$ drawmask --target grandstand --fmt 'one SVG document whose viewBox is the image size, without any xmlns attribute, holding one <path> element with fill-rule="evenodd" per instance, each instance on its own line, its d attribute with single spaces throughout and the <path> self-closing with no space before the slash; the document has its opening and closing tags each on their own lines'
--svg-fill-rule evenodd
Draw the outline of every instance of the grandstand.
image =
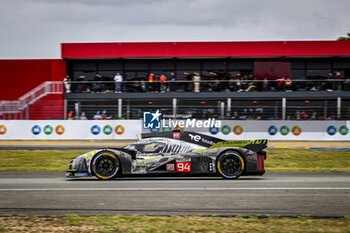
<svg viewBox="0 0 350 233">
<path fill-rule="evenodd" d="M 242 120 L 331 120 L 339 119 L 348 120 L 350 115 L 350 41 L 275 41 L 273 42 L 182 42 L 130 43 L 62 43 L 62 59 L 40 60 L 0 60 L 0 67 L 2 71 L 2 82 L 0 96 L 0 119 L 29 119 L 33 120 L 56 119 L 66 119 L 69 112 L 79 120 L 83 112 L 88 119 L 92 119 L 98 110 L 107 119 L 138 119 L 142 117 L 142 111 L 159 110 L 165 114 L 174 114 L 190 115 L 197 118 L 212 118 Z M 123 77 L 121 93 L 115 93 L 113 76 L 119 72 Z M 200 77 L 198 93 L 195 89 L 193 78 L 198 73 Z M 162 89 L 158 77 L 164 74 L 167 79 Z M 149 82 L 148 76 L 152 73 L 156 76 L 155 82 Z M 95 75 L 99 74 L 103 77 L 96 82 Z M 67 74 L 70 78 L 62 84 Z"/>
</svg>

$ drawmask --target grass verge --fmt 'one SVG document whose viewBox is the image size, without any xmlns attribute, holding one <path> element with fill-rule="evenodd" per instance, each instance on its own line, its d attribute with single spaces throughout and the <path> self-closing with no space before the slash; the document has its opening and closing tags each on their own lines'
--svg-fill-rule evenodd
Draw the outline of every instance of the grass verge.
<svg viewBox="0 0 350 233">
<path fill-rule="evenodd" d="M 340 150 L 272 150 L 268 151 L 267 158 L 265 162 L 266 170 L 269 171 L 319 171 L 323 172 L 338 171 L 350 172 L 350 151 Z M 85 150 L 0 150 L 0 171 L 65 171 L 68 167 L 69 161 L 81 154 L 88 152 Z"/>
<path fill-rule="evenodd" d="M 114 216 L 89 216 L 67 215 L 62 217 L 17 216 L 7 217 L 0 217 L 1 221 L 0 231 L 5 232 L 103 232 L 239 232 L 243 233 L 247 232 L 251 233 L 258 232 L 279 232 L 287 233 L 291 232 L 295 233 L 300 232 L 349 232 L 350 228 L 349 226 L 350 220 L 348 216 L 340 219 L 315 219 L 307 217 L 290 218 L 282 217 L 270 217 L 264 218 L 236 216 L 231 218 L 219 217 L 181 216 L 155 217 L 157 216 L 122 216 L 118 215 Z"/>
</svg>

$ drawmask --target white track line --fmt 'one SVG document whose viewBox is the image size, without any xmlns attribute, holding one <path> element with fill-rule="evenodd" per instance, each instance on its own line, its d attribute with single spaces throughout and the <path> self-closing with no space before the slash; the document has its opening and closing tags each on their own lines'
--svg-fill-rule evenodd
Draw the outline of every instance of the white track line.
<svg viewBox="0 0 350 233">
<path fill-rule="evenodd" d="M 36 188 L 20 189 L 22 188 L 16 189 L 17 188 L 9 189 L 0 189 L 0 192 L 4 192 L 13 191 L 17 192 L 36 191 L 257 191 L 282 190 L 280 191 L 289 190 L 350 190 L 350 188 L 342 187 L 336 187 L 332 188 L 322 187 L 311 188 L 307 187 L 293 187 L 295 188 L 287 187 L 271 187 L 269 188 L 61 188 L 63 189 L 55 188 Z"/>
</svg>

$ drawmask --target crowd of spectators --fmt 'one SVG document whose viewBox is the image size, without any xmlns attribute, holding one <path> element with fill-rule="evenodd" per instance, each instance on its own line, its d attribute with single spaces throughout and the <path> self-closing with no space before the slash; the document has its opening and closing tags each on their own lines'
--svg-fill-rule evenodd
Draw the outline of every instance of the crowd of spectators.
<svg viewBox="0 0 350 233">
<path fill-rule="evenodd" d="M 315 91 L 319 90 L 328 91 L 350 91 L 350 78 L 343 79 L 339 71 L 334 73 L 329 73 L 327 78 L 323 77 L 315 79 L 303 79 L 293 80 L 289 77 L 282 77 L 275 79 L 270 79 L 266 78 L 257 80 L 252 74 L 248 73 L 231 75 L 227 74 L 223 76 L 215 73 L 212 75 L 203 77 L 198 73 L 184 73 L 186 79 L 177 79 L 175 74 L 171 73 L 167 76 L 164 74 L 157 74 L 151 73 L 146 77 L 136 78 L 129 80 L 123 79 L 122 73 L 117 73 L 112 77 L 105 77 L 97 73 L 92 80 L 86 80 L 84 75 L 80 75 L 73 81 L 68 74 L 64 80 L 67 93 L 74 92 L 89 92 L 93 93 L 110 92 L 120 93 L 123 92 L 154 92 L 159 93 L 179 91 L 194 92 L 219 92 L 223 91 L 230 92 L 253 92 L 258 91 L 262 92 L 277 91 L 284 91 L 288 92 L 297 91 Z"/>
</svg>

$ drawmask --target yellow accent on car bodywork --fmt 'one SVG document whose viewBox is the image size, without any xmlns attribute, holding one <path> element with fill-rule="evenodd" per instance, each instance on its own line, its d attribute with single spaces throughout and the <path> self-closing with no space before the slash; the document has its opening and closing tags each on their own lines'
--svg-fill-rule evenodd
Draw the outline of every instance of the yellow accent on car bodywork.
<svg viewBox="0 0 350 233">
<path fill-rule="evenodd" d="M 264 140 L 230 140 L 222 142 L 219 142 L 208 148 L 209 149 L 224 147 L 243 147 L 250 144 L 265 144 L 267 141 L 267 139 L 262 139 Z"/>
<path fill-rule="evenodd" d="M 103 155 L 107 155 L 112 157 L 112 158 L 116 159 L 117 158 L 113 155 L 109 153 L 104 152 Z"/>
</svg>

